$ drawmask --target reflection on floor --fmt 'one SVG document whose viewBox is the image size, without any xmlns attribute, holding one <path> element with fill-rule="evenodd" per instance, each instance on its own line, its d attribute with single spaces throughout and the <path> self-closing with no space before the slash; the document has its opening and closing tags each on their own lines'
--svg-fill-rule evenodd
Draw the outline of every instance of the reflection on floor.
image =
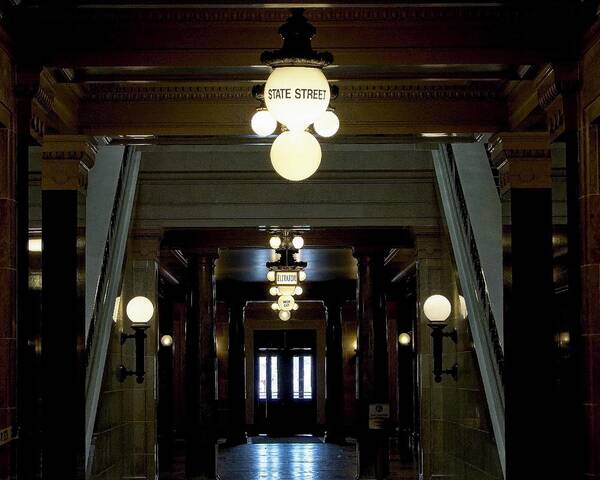
<svg viewBox="0 0 600 480">
<path fill-rule="evenodd" d="M 219 446 L 219 474 L 221 480 L 354 480 L 356 476 L 356 445 L 341 446 L 329 444 L 291 441 L 284 439 L 279 439 L 282 443 L 270 443 L 278 439 L 264 439 L 259 442 L 233 447 Z M 413 469 L 402 466 L 392 448 L 391 457 L 391 471 L 390 480 L 414 480 L 416 476 Z M 173 470 L 169 475 L 161 473 L 160 480 L 181 480 L 185 479 L 183 457 L 178 454 L 173 466 Z"/>
<path fill-rule="evenodd" d="M 353 447 L 343 447 L 327 444 L 305 443 L 272 443 L 268 444 L 249 444 L 222 450 L 220 472 L 221 480 L 352 480 L 355 476 L 355 455 Z"/>
</svg>

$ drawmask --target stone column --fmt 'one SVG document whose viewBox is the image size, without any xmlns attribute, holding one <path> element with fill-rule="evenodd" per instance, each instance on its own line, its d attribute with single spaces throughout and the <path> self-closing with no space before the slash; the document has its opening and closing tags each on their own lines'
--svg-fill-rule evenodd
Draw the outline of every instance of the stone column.
<svg viewBox="0 0 600 480">
<path fill-rule="evenodd" d="M 42 166 L 42 234 L 43 249 L 42 258 L 43 280 L 42 305 L 43 316 L 42 323 L 42 422 L 43 436 L 42 441 L 43 457 L 42 461 L 43 479 L 84 478 L 85 412 L 84 384 L 85 378 L 85 202 L 88 170 L 94 165 L 96 150 L 90 139 L 84 136 L 52 136 L 44 138 Z"/>
<path fill-rule="evenodd" d="M 587 124 L 582 134 L 583 142 L 579 176 L 579 192 L 581 247 L 580 255 L 581 321 L 581 342 L 583 353 L 583 370 L 584 396 L 583 401 L 586 455 L 584 461 L 586 479 L 595 480 L 600 478 L 600 315 L 600 228 L 599 224 L 600 212 L 600 124 Z"/>
<path fill-rule="evenodd" d="M 244 324 L 245 300 L 236 299 L 228 302 L 229 314 L 229 335 L 228 380 L 229 409 L 228 444 L 233 446 L 246 443 L 245 404 L 245 345 Z M 238 294 L 241 292 L 234 287 Z"/>
<path fill-rule="evenodd" d="M 161 232 L 156 232 L 134 232 L 129 243 L 123 281 L 122 300 L 125 308 L 129 300 L 137 296 L 143 296 L 149 299 L 154 306 L 154 315 L 149 324 L 144 342 L 144 381 L 141 385 L 136 382 L 135 377 L 128 378 L 123 385 L 125 402 L 130 402 L 133 408 L 127 410 L 130 415 L 126 420 L 132 423 L 130 434 L 133 438 L 133 447 L 128 452 L 131 456 L 128 466 L 131 476 L 143 478 L 156 478 L 157 468 L 155 453 L 157 442 L 157 359 L 159 326 L 158 261 L 160 250 Z M 134 369 L 136 364 L 135 343 L 131 339 L 122 346 L 122 357 L 127 368 Z M 125 333 L 132 333 L 130 321 L 125 314 L 123 320 Z"/>
<path fill-rule="evenodd" d="M 389 472 L 389 458 L 388 433 L 385 428 L 381 429 L 369 428 L 369 410 L 373 404 L 388 404 L 388 367 L 386 313 L 384 289 L 384 250 L 363 250 L 355 249 L 354 254 L 358 262 L 357 303 L 358 329 L 358 387 L 359 409 L 358 442 L 358 479 L 386 479 Z"/>
<path fill-rule="evenodd" d="M 560 144 L 564 147 L 566 170 L 568 237 L 568 318 L 560 327 L 561 332 L 569 334 L 568 353 L 559 364 L 560 385 L 558 389 L 557 402 L 558 407 L 563 413 L 557 419 L 555 427 L 560 438 L 570 439 L 562 444 L 561 456 L 564 460 L 557 465 L 555 475 L 560 478 L 583 475 L 586 455 L 583 415 L 584 403 L 580 369 L 585 368 L 581 358 L 583 339 L 581 335 L 581 289 L 580 285 L 581 241 L 579 178 L 581 171 L 580 156 L 585 156 L 585 149 L 580 149 L 579 111 L 578 106 L 581 86 L 579 62 L 569 63 L 553 64 L 545 69 L 546 74 L 538 85 L 538 97 L 540 106 L 546 114 L 546 123 L 550 141 L 553 145 Z"/>
<path fill-rule="evenodd" d="M 546 460 L 553 457 L 556 441 L 552 419 L 557 413 L 554 407 L 555 389 L 554 382 L 555 327 L 552 314 L 553 288 L 552 209 L 551 160 L 547 133 L 502 133 L 493 137 L 490 142 L 493 161 L 499 172 L 502 196 L 506 200 L 510 200 L 512 281 L 505 321 L 505 360 L 506 440 L 507 477 L 532 477 L 553 478 L 554 466 Z M 535 432 L 537 456 L 530 448 L 531 432 Z"/>
<path fill-rule="evenodd" d="M 439 229 L 427 230 L 423 228 L 415 232 L 415 243 L 417 259 L 416 299 L 417 303 L 415 338 L 419 364 L 418 375 L 419 402 L 418 407 L 419 414 L 415 440 L 419 443 L 416 447 L 422 454 L 418 459 L 419 475 L 427 479 L 447 474 L 445 467 L 448 463 L 447 458 L 451 452 L 444 448 L 444 437 L 449 435 L 442 424 L 440 412 L 441 408 L 435 408 L 436 405 L 441 406 L 444 400 L 444 385 L 454 381 L 445 378 L 442 383 L 434 383 L 433 370 L 433 348 L 430 328 L 428 326 L 428 320 L 424 314 L 422 305 L 431 294 L 442 294 L 449 299 L 453 298 L 451 268 L 444 253 L 444 247 Z M 444 341 L 446 356 L 450 352 L 449 341 Z"/>
<path fill-rule="evenodd" d="M 0 364 L 0 382 L 2 386 L 0 394 L 0 430 L 6 431 L 11 440 L 0 447 L 0 478 L 12 478 L 15 468 L 13 461 L 15 452 L 13 438 L 16 434 L 16 394 L 17 344 L 16 321 L 17 272 L 16 263 L 17 242 L 16 238 L 15 160 L 13 134 L 9 128 L 0 128 L 0 349 L 2 360 Z"/>
<path fill-rule="evenodd" d="M 344 443 L 345 439 L 343 420 L 344 407 L 343 398 L 343 361 L 342 338 L 342 318 L 341 314 L 342 304 L 339 298 L 335 297 L 328 297 L 325 302 L 327 319 L 326 332 L 326 378 L 327 382 L 326 399 L 326 420 L 327 430 L 326 441 L 329 443 Z"/>
<path fill-rule="evenodd" d="M 39 433 L 39 416 L 37 384 L 39 355 L 35 347 L 35 339 L 40 336 L 41 296 L 41 286 L 32 293 L 29 283 L 30 263 L 30 255 L 35 256 L 35 264 L 41 257 L 41 252 L 29 253 L 28 246 L 30 226 L 29 217 L 30 197 L 29 160 L 29 148 L 33 145 L 41 145 L 45 128 L 40 118 L 38 104 L 35 97 L 39 89 L 41 67 L 27 66 L 16 66 L 15 96 L 16 104 L 16 157 L 17 239 L 17 326 L 19 375 L 18 376 L 19 446 L 17 477 L 32 478 L 40 474 L 39 460 L 41 453 Z"/>
<path fill-rule="evenodd" d="M 191 302 L 186 331 L 186 412 L 187 420 L 186 465 L 186 478 L 197 480 L 215 480 L 217 475 L 216 399 L 217 368 L 215 318 L 216 305 L 214 268 L 218 253 L 217 249 L 191 252 L 189 259 L 189 268 L 191 288 Z"/>
</svg>

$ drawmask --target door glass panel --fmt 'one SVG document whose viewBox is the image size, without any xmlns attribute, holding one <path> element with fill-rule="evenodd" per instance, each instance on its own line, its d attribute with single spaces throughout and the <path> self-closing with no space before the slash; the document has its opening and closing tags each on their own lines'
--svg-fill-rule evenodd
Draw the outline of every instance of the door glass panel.
<svg viewBox="0 0 600 480">
<path fill-rule="evenodd" d="M 300 364 L 298 356 L 293 356 L 293 363 L 293 398 L 296 399 L 300 398 Z"/>
<path fill-rule="evenodd" d="M 258 395 L 259 399 L 267 399 L 267 360 L 266 356 L 259 356 L 259 376 Z"/>
<path fill-rule="evenodd" d="M 303 399 L 312 399 L 312 356 L 303 356 L 303 394 L 304 392 Z"/>
<path fill-rule="evenodd" d="M 278 384 L 278 356 L 272 356 L 271 359 L 271 399 L 279 399 Z"/>
</svg>

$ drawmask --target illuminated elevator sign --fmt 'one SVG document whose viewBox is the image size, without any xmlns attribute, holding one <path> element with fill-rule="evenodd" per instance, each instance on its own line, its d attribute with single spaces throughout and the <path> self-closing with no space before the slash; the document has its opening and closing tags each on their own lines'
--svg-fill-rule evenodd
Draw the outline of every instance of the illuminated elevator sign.
<svg viewBox="0 0 600 480">
<path fill-rule="evenodd" d="M 298 281 L 298 273 L 295 271 L 280 271 L 276 273 L 276 285 L 297 285 Z"/>
</svg>

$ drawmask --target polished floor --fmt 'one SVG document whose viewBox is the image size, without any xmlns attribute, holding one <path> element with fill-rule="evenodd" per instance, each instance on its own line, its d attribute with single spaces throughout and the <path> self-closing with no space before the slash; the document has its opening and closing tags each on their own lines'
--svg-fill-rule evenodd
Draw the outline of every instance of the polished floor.
<svg viewBox="0 0 600 480">
<path fill-rule="evenodd" d="M 274 441 L 262 440 L 258 443 L 251 443 L 234 447 L 219 447 L 219 475 L 221 480 L 354 480 L 356 476 L 356 445 L 341 446 L 316 442 L 306 439 L 300 443 L 295 439 L 293 441 L 281 439 L 281 443 L 270 443 Z M 391 457 L 391 471 L 390 480 L 414 480 L 417 476 L 412 468 L 400 464 L 392 448 Z M 185 479 L 183 458 L 177 458 L 173 470 L 169 475 L 161 474 L 161 480 L 181 480 Z"/>
<path fill-rule="evenodd" d="M 329 444 L 307 443 L 272 443 L 270 444 L 250 444 L 224 449 L 220 457 L 220 474 L 221 480 L 349 480 L 355 478 L 355 456 L 354 447 L 341 447 Z"/>
</svg>

